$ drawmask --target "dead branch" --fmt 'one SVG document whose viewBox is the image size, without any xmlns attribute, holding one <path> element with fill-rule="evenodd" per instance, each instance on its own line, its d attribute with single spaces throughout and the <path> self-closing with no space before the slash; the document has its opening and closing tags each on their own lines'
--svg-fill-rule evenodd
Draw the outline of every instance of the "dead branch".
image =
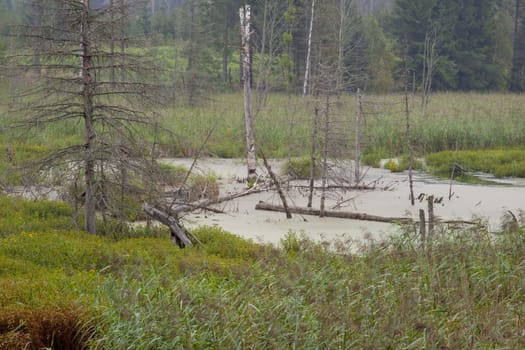
<svg viewBox="0 0 525 350">
<path fill-rule="evenodd" d="M 280 181 L 278 179 L 276 175 L 271 168 L 264 153 L 263 153 L 261 149 L 260 153 L 263 159 L 264 165 L 268 172 L 272 180 L 274 185 L 275 185 L 282 203 L 284 211 L 286 214 L 287 219 L 291 219 L 292 217 L 291 213 L 290 213 L 286 197 L 284 194 L 280 185 Z"/>
<path fill-rule="evenodd" d="M 262 192 L 264 190 L 257 188 L 253 187 L 245 191 L 238 193 L 231 194 L 224 196 L 220 197 L 217 199 L 205 199 L 191 203 L 187 203 L 181 204 L 172 208 L 172 211 L 175 213 L 189 212 L 194 210 L 203 208 L 207 208 L 212 205 L 217 204 L 228 201 L 238 198 L 256 193 Z"/>
</svg>

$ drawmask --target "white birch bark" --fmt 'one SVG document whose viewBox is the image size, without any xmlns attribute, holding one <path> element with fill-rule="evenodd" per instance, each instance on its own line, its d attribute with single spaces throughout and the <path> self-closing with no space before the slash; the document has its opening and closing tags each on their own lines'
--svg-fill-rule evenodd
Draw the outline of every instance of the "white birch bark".
<svg viewBox="0 0 525 350">
<path fill-rule="evenodd" d="M 243 86 L 246 135 L 247 153 L 247 170 L 248 174 L 247 179 L 249 183 L 255 180 L 256 176 L 256 165 L 255 142 L 253 123 L 253 116 L 251 102 L 251 77 L 250 42 L 251 30 L 250 26 L 251 16 L 251 9 L 249 5 L 244 5 L 239 11 L 241 30 L 241 43 L 242 48 L 241 53 Z"/>
<path fill-rule="evenodd" d="M 305 75 L 303 87 L 303 95 L 304 97 L 307 93 L 309 78 L 311 55 L 312 35 L 314 18 L 315 10 L 315 0 L 312 0 L 311 9 L 311 14 L 309 30 L 308 38 L 307 53 L 305 72 Z"/>
</svg>

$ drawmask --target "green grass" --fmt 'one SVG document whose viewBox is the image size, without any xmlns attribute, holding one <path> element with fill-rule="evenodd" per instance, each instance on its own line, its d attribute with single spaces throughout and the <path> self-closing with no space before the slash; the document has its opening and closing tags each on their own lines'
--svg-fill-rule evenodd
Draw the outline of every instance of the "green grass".
<svg viewBox="0 0 525 350">
<path fill-rule="evenodd" d="M 463 230 L 440 228 L 424 250 L 415 237 L 402 233 L 384 242 L 359 244 L 359 254 L 355 254 L 356 242 L 314 243 L 291 231 L 282 242 L 282 250 L 244 240 L 214 227 L 204 227 L 193 231 L 204 245 L 181 250 L 164 238 L 129 238 L 116 240 L 65 230 L 48 231 L 50 215 L 41 214 L 42 228 L 14 233 L 0 239 L 0 349 L 8 349 L 22 340 L 51 347 L 49 334 L 83 334 L 91 339 L 90 347 L 111 349 L 236 348 L 396 348 L 449 348 L 454 349 L 523 348 L 525 343 L 521 335 L 525 310 L 523 306 L 525 271 L 522 257 L 525 253 L 525 234 L 520 227 L 494 237 L 482 229 Z"/>
<path fill-rule="evenodd" d="M 423 115 L 416 96 L 411 106 L 412 136 L 415 153 L 419 156 L 445 150 L 478 150 L 502 148 L 519 148 L 525 146 L 525 100 L 519 95 L 512 94 L 448 93 L 432 94 L 427 113 Z M 162 109 L 159 121 L 162 132 L 155 137 L 165 156 L 194 156 L 213 126 L 214 130 L 204 149 L 208 155 L 223 157 L 243 157 L 245 145 L 242 93 L 238 92 L 208 95 L 201 99 L 198 106 L 191 107 L 179 101 L 176 105 Z M 307 156 L 310 148 L 311 120 L 315 104 L 309 99 L 281 94 L 271 94 L 266 104 L 259 107 L 255 90 L 253 96 L 257 142 L 268 157 Z M 401 95 L 364 95 L 365 120 L 362 124 L 364 153 L 363 159 L 373 163 L 373 159 L 394 157 L 406 153 L 404 105 Z M 82 141 L 78 122 L 57 123 L 47 128 L 41 128 L 30 134 L 17 135 L 6 129 L 2 135 L 5 143 L 22 143 L 34 145 L 42 145 L 54 149 Z M 341 122 L 334 130 L 344 130 L 345 135 L 337 135 L 341 140 L 338 153 L 352 158 L 353 136 L 353 118 L 355 111 L 355 96 L 343 96 L 331 106 L 334 118 Z M 152 127 L 137 131 L 153 140 Z M 0 105 L 0 115 L 7 109 Z"/>
<path fill-rule="evenodd" d="M 445 177 L 450 177 L 454 168 L 455 175 L 463 175 L 468 172 L 482 172 L 492 174 L 498 178 L 505 177 L 525 177 L 525 151 L 521 149 L 498 149 L 496 150 L 472 151 L 444 151 L 430 154 L 426 156 L 426 161 L 432 173 Z"/>
</svg>

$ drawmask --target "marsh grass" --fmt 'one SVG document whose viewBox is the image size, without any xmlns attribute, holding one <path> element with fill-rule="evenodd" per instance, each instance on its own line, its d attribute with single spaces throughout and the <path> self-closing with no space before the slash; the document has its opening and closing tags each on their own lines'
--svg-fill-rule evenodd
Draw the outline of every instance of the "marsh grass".
<svg viewBox="0 0 525 350">
<path fill-rule="evenodd" d="M 482 172 L 492 174 L 497 177 L 525 177 L 525 152 L 521 149 L 498 149 L 494 150 L 474 151 L 465 150 L 463 151 L 444 151 L 430 154 L 426 156 L 426 161 L 433 173 L 442 176 L 450 176 L 454 168 L 461 169 L 462 172 Z"/>
<path fill-rule="evenodd" d="M 412 139 L 416 154 L 420 155 L 447 150 L 477 150 L 503 148 L 518 148 L 525 144 L 525 100 L 519 95 L 512 94 L 450 93 L 437 93 L 432 95 L 427 111 L 423 116 L 417 96 L 411 100 Z M 213 132 L 205 148 L 207 155 L 223 157 L 243 157 L 245 152 L 243 105 L 241 93 L 215 93 L 203 98 L 197 106 L 189 106 L 179 101 L 173 106 L 163 108 L 157 121 L 159 134 L 154 135 L 152 126 L 136 131 L 159 143 L 163 156 L 194 156 L 213 127 Z M 309 148 L 311 123 L 314 105 L 311 99 L 281 94 L 270 94 L 266 104 L 255 108 L 255 127 L 259 145 L 268 157 L 307 156 Z M 363 149 L 366 156 L 370 154 L 380 158 L 390 158 L 406 153 L 406 144 L 404 127 L 405 119 L 401 95 L 365 95 L 365 109 L 363 125 Z M 59 123 L 27 133 L 17 134 L 7 130 L 3 133 L 4 141 L 43 145 L 53 149 L 80 142 L 82 136 L 77 122 Z M 352 156 L 353 134 L 352 128 L 355 109 L 355 98 L 350 95 L 339 97 L 332 109 L 340 123 L 334 127 L 348 132 L 348 142 L 340 145 L 342 152 Z"/>
<path fill-rule="evenodd" d="M 50 328 L 77 331 L 69 320 L 79 321 L 79 329 L 90 329 L 90 347 L 102 349 L 245 348 L 293 348 L 310 349 L 357 348 L 447 348 L 452 349 L 523 348 L 525 271 L 525 233 L 519 223 L 510 230 L 495 236 L 479 228 L 467 229 L 440 227 L 424 249 L 416 237 L 403 232 L 384 241 L 317 243 L 291 231 L 283 240 L 281 249 L 244 240 L 214 227 L 202 227 L 194 232 L 204 245 L 181 250 L 169 242 L 168 238 L 125 238 L 117 240 L 64 230 L 50 231 L 44 223 L 41 230 L 15 233 L 0 239 L 0 323 L 23 324 L 21 328 L 14 326 L 0 328 L 0 349 L 7 349 L 18 341 L 30 342 L 34 334 L 43 334 L 37 339 L 49 339 Z M 40 317 L 45 311 L 57 322 Z M 45 223 L 51 217 L 41 214 L 41 221 Z"/>
</svg>

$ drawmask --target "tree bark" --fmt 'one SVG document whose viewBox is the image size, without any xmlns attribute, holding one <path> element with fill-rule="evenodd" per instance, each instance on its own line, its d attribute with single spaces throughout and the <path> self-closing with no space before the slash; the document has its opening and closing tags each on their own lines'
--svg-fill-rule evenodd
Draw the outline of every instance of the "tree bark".
<svg viewBox="0 0 525 350">
<path fill-rule="evenodd" d="M 33 22 L 34 30 L 37 31 L 37 36 L 35 39 L 33 51 L 33 61 L 34 69 L 35 73 L 39 76 L 41 75 L 41 46 L 42 24 L 42 7 L 41 0 L 33 0 L 32 6 Z"/>
<path fill-rule="evenodd" d="M 312 122 L 312 130 L 311 141 L 310 158 L 309 181 L 309 187 L 308 202 L 307 207 L 310 208 L 312 207 L 313 197 L 315 178 L 316 154 L 317 150 L 316 150 L 318 127 L 318 121 L 319 109 L 318 102 L 316 99 L 314 110 L 314 114 Z"/>
<path fill-rule="evenodd" d="M 244 98 L 244 108 L 246 133 L 247 155 L 247 176 L 248 184 L 252 183 L 256 178 L 256 163 L 255 142 L 253 122 L 253 117 L 251 101 L 251 70 L 250 47 L 250 42 L 251 30 L 250 26 L 251 20 L 251 9 L 249 5 L 244 5 L 239 11 L 241 26 L 242 51 L 241 52 L 243 86 Z"/>
<path fill-rule="evenodd" d="M 354 174 L 356 187 L 361 180 L 360 162 L 361 150 L 361 132 L 360 127 L 361 119 L 363 111 L 362 102 L 362 96 L 359 88 L 357 94 L 357 110 L 355 116 L 355 145 Z"/>
<path fill-rule="evenodd" d="M 324 117 L 324 126 L 323 131 L 324 135 L 323 146 L 323 155 L 322 178 L 321 190 L 320 207 L 320 217 L 324 217 L 325 209 L 325 203 L 328 178 L 328 159 L 330 131 L 330 109 L 329 111 L 330 104 L 329 95 L 326 95 Z"/>
<path fill-rule="evenodd" d="M 307 56 L 306 60 L 305 75 L 303 86 L 303 95 L 304 97 L 307 93 L 309 78 L 310 66 L 311 56 L 312 36 L 314 19 L 315 9 L 315 0 L 312 0 L 311 7 L 311 14 L 309 30 L 308 35 Z"/>
<path fill-rule="evenodd" d="M 405 86 L 404 97 L 406 125 L 406 141 L 408 157 L 408 171 L 410 199 L 411 205 L 414 206 L 415 202 L 413 187 L 413 178 L 412 174 L 413 168 L 413 158 L 411 136 L 410 111 L 409 107 L 408 86 L 408 77 L 409 75 L 407 58 L 406 54 L 404 58 L 405 70 Z"/>
<path fill-rule="evenodd" d="M 95 191 L 95 148 L 96 136 L 93 123 L 94 123 L 93 103 L 94 91 L 94 80 L 92 74 L 92 65 L 90 31 L 89 8 L 89 0 L 83 0 L 82 31 L 82 68 L 83 90 L 83 116 L 84 120 L 85 156 L 84 162 L 85 180 L 85 231 L 92 234 L 96 234 L 95 215 L 96 206 Z"/>
</svg>

